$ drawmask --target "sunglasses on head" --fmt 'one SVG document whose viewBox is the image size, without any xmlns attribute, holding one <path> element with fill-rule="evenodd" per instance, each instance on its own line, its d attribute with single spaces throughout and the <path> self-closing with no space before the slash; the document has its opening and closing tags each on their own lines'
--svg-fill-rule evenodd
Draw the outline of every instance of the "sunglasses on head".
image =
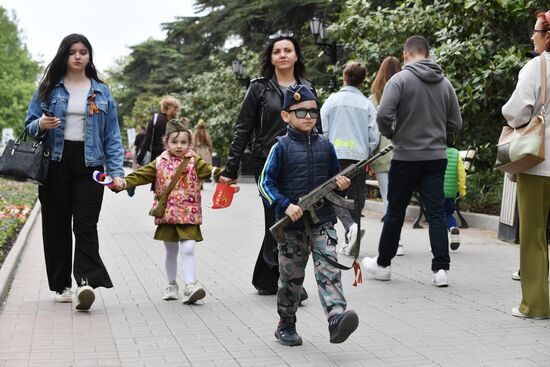
<svg viewBox="0 0 550 367">
<path fill-rule="evenodd" d="M 278 38 L 293 37 L 294 35 L 294 33 L 290 32 L 285 32 L 279 31 L 275 33 L 270 35 L 269 36 L 269 40 L 273 40 Z"/>
<path fill-rule="evenodd" d="M 310 118 L 318 118 L 319 116 L 319 109 L 313 108 L 314 109 L 297 108 L 299 109 L 288 110 L 289 114 L 290 113 L 294 112 L 297 118 L 303 119 L 304 118 L 309 114 Z"/>
</svg>

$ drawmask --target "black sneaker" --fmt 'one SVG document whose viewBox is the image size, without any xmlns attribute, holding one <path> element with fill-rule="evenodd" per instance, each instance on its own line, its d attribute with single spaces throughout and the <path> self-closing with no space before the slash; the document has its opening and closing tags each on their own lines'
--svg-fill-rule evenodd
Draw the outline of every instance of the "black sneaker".
<svg viewBox="0 0 550 367">
<path fill-rule="evenodd" d="M 329 318 L 329 323 L 330 343 L 341 343 L 345 341 L 356 329 L 358 325 L 358 316 L 354 311 L 350 310 L 343 313 L 334 315 Z"/>
<path fill-rule="evenodd" d="M 302 341 L 301 337 L 297 334 L 296 330 L 295 323 L 282 323 L 280 322 L 274 334 L 280 344 L 287 346 L 295 346 L 302 345 Z"/>
<path fill-rule="evenodd" d="M 305 289 L 306 288 L 302 288 L 301 292 L 300 293 L 299 305 L 301 305 L 303 301 L 307 300 L 308 298 L 308 294 Z"/>
<path fill-rule="evenodd" d="M 455 227 L 452 227 L 450 230 L 450 246 L 451 250 L 455 251 L 459 248 L 460 244 L 460 233 L 459 228 Z"/>
</svg>

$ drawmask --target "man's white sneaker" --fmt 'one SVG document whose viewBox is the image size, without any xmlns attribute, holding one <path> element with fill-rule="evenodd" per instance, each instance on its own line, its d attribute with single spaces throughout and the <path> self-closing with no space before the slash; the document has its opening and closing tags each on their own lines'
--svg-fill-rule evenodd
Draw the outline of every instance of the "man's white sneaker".
<svg viewBox="0 0 550 367">
<path fill-rule="evenodd" d="M 404 246 L 401 240 L 400 239 L 398 246 L 397 253 L 396 251 L 396 256 L 403 256 L 404 254 Z"/>
<path fill-rule="evenodd" d="M 92 287 L 86 284 L 81 286 L 77 288 L 76 293 L 77 303 L 75 309 L 81 311 L 85 311 L 89 310 L 95 299 L 95 295 L 94 291 Z"/>
<path fill-rule="evenodd" d="M 455 227 L 452 227 L 450 230 L 450 249 L 454 251 L 458 249 L 460 245 L 460 233 L 459 228 Z"/>
<path fill-rule="evenodd" d="M 54 297 L 55 301 L 55 302 L 62 303 L 72 303 L 72 293 L 71 288 L 67 287 L 61 293 L 57 292 L 56 292 Z"/>
<path fill-rule="evenodd" d="M 512 278 L 513 280 L 517 280 L 520 281 L 521 279 L 520 271 L 518 270 L 517 272 L 513 272 L 512 274 Z"/>
<path fill-rule="evenodd" d="M 364 273 L 377 280 L 388 281 L 391 279 L 391 266 L 385 267 L 379 266 L 377 263 L 377 257 L 372 258 L 366 257 L 362 259 L 362 264 Z"/>
<path fill-rule="evenodd" d="M 348 243 L 350 247 L 354 245 L 357 239 L 358 229 L 356 222 L 349 227 L 346 237 Z"/>
<path fill-rule="evenodd" d="M 203 287 L 199 285 L 197 281 L 194 281 L 196 282 L 187 285 L 184 291 L 182 302 L 184 304 L 190 304 L 194 303 L 199 300 L 204 298 L 206 295 L 206 293 Z"/>
<path fill-rule="evenodd" d="M 448 279 L 446 270 L 441 269 L 436 272 L 433 273 L 433 277 L 432 284 L 438 287 L 447 287 L 448 285 Z"/>
<path fill-rule="evenodd" d="M 166 287 L 165 292 L 163 298 L 163 300 L 174 300 L 178 299 L 178 296 L 179 288 L 177 284 L 170 284 Z"/>
</svg>

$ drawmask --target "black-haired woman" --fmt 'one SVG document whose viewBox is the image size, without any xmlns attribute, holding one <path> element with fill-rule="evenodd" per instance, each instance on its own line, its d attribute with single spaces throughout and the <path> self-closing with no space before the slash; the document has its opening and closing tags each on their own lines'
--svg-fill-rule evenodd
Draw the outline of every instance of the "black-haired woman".
<svg viewBox="0 0 550 367">
<path fill-rule="evenodd" d="M 47 274 L 50 289 L 56 293 L 54 298 L 58 302 L 72 302 L 71 268 L 77 285 L 77 310 L 88 310 L 95 299 L 94 287 L 112 288 L 112 282 L 99 254 L 97 227 L 104 187 L 94 182 L 92 175 L 94 170 L 105 170 L 114 179 L 116 187 L 122 187 L 124 151 L 120 133 L 115 102 L 108 87 L 99 77 L 93 62 L 92 47 L 87 38 L 78 34 L 70 34 L 63 39 L 54 58 L 45 70 L 42 80 L 29 105 L 26 117 L 26 128 L 31 136 L 44 139 L 45 146 L 51 150 L 49 171 L 46 183 L 39 188 L 39 198 L 42 208 L 42 232 Z M 72 240 L 73 232 L 75 237 L 74 266 L 72 259 Z M 45 116 L 43 110 L 49 110 L 55 117 Z"/>
<path fill-rule="evenodd" d="M 287 88 L 295 84 L 303 84 L 311 86 L 310 82 L 305 79 L 305 66 L 299 43 L 291 34 L 278 33 L 269 37 L 267 44 L 261 56 L 260 65 L 261 77 L 252 80 L 245 96 L 236 124 L 234 137 L 232 141 L 228 158 L 221 181 L 237 180 L 239 167 L 243 153 L 249 141 L 252 140 L 252 159 L 254 166 L 256 183 L 269 152 L 277 137 L 285 134 L 287 127 L 280 115 L 282 110 L 284 93 Z M 263 241 L 255 266 L 252 283 L 261 295 L 276 294 L 279 274 L 277 258 L 277 243 L 269 231 L 275 220 L 275 215 L 270 208 L 263 202 L 265 227 Z M 307 296 L 305 291 L 301 296 L 303 301 Z M 316 124 L 320 132 L 320 120 Z"/>
</svg>

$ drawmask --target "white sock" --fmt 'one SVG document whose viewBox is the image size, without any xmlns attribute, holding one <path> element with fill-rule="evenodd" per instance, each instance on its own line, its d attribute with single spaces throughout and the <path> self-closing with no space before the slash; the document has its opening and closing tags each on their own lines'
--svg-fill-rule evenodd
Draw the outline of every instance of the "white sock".
<svg viewBox="0 0 550 367">
<path fill-rule="evenodd" d="M 169 284 L 175 284 L 177 275 L 177 264 L 178 246 L 178 242 L 172 242 L 164 241 L 165 249 L 165 267 L 167 279 Z"/>
<path fill-rule="evenodd" d="M 195 240 L 184 240 L 180 242 L 180 253 L 182 258 L 184 277 L 184 281 L 186 285 L 195 282 L 195 259 L 194 254 L 195 244 Z"/>
</svg>

